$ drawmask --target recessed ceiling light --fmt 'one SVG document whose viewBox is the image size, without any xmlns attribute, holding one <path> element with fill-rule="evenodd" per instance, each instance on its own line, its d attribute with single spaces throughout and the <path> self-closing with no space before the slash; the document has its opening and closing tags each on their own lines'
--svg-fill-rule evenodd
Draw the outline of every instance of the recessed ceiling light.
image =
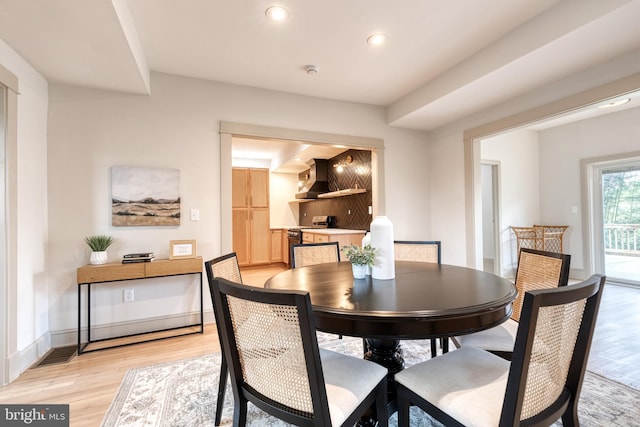
<svg viewBox="0 0 640 427">
<path fill-rule="evenodd" d="M 367 38 L 367 43 L 372 46 L 377 46 L 381 45 L 385 43 L 387 38 L 386 34 L 380 33 L 376 33 L 371 35 Z"/>
<path fill-rule="evenodd" d="M 606 108 L 610 108 L 625 104 L 629 102 L 630 102 L 630 98 L 624 98 L 626 99 L 622 99 L 614 101 L 604 104 L 598 106 L 598 108 L 604 109 Z"/>
<path fill-rule="evenodd" d="M 280 6 L 272 6 L 268 8 L 267 8 L 265 12 L 266 17 L 269 19 L 277 22 L 286 20 L 288 16 L 288 11 L 284 8 Z"/>
</svg>

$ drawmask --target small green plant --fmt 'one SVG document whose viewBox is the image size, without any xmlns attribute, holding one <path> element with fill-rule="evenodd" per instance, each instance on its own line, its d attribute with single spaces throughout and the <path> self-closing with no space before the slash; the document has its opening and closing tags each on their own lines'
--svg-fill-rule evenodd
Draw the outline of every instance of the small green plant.
<svg viewBox="0 0 640 427">
<path fill-rule="evenodd" d="M 376 254 L 376 248 L 374 248 L 368 244 L 362 247 L 352 244 L 342 248 L 342 251 L 346 257 L 352 264 L 359 265 L 366 265 L 370 267 L 374 265 Z"/>
<path fill-rule="evenodd" d="M 102 235 L 94 235 L 85 238 L 85 242 L 86 242 L 93 252 L 101 252 L 106 251 L 109 246 L 114 242 L 114 238 L 110 236 Z"/>
</svg>

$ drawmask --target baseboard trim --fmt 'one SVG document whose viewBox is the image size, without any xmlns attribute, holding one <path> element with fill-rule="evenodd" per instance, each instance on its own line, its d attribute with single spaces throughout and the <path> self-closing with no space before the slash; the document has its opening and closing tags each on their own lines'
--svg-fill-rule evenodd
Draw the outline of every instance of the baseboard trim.
<svg viewBox="0 0 640 427">
<path fill-rule="evenodd" d="M 184 326 L 185 325 L 198 323 L 200 314 L 198 311 L 169 316 L 160 316 L 138 320 L 105 324 L 92 327 L 92 339 L 102 339 L 117 336 L 129 335 L 164 329 Z M 74 328 L 65 330 L 57 331 L 51 333 L 51 339 L 52 347 L 60 347 L 77 344 L 78 340 L 78 330 Z M 215 323 L 215 318 L 212 310 L 206 310 L 203 312 L 204 324 Z M 81 331 L 83 339 L 86 339 L 86 327 L 82 327 Z"/>
</svg>

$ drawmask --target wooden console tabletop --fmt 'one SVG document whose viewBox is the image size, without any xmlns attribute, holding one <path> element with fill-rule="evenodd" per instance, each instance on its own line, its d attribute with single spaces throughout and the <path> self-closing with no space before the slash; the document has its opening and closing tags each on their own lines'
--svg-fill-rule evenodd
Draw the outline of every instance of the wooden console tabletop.
<svg viewBox="0 0 640 427">
<path fill-rule="evenodd" d="M 85 265 L 77 269 L 78 301 L 78 354 L 142 342 L 195 333 L 203 333 L 204 327 L 203 310 L 202 257 L 170 260 L 166 259 L 160 259 L 150 262 L 130 263 L 126 264 L 118 263 L 111 263 L 100 265 Z M 170 328 L 140 333 L 129 336 L 144 335 L 178 329 L 188 329 L 188 332 L 169 336 L 164 335 L 160 338 L 153 338 L 140 341 L 131 341 L 106 347 L 101 347 L 94 350 L 85 349 L 89 344 L 101 341 L 117 340 L 124 337 L 116 337 L 98 340 L 91 340 L 91 285 L 122 281 L 183 275 L 198 274 L 200 281 L 200 322 L 176 328 Z M 86 286 L 86 302 L 87 312 L 86 319 L 87 341 L 82 343 L 82 286 Z M 199 330 L 193 331 L 194 326 L 199 326 Z"/>
</svg>

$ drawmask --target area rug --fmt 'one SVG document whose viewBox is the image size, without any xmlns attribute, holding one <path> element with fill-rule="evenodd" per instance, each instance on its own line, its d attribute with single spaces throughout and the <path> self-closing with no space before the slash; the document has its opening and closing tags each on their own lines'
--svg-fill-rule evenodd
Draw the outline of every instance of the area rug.
<svg viewBox="0 0 640 427">
<path fill-rule="evenodd" d="M 124 379 L 116 396 L 102 422 L 102 427 L 136 427 L 140 426 L 169 427 L 205 427 L 214 425 L 214 420 L 221 354 L 215 353 L 188 359 L 129 370 Z M 581 426 L 640 426 L 640 391 L 634 389 L 587 371 L 579 406 Z M 319 333 L 319 342 L 321 347 L 358 356 L 362 351 L 362 343 L 360 339 L 346 337 L 339 339 L 333 335 Z M 429 341 L 403 341 L 403 355 L 407 366 L 430 357 Z M 250 404 L 247 425 L 278 427 L 289 425 L 268 415 Z M 417 408 L 411 408 L 411 425 L 418 427 L 434 427 L 442 425 Z M 233 396 L 229 386 L 226 394 L 221 426 L 232 426 Z M 389 421 L 390 426 L 397 426 L 397 415 L 393 414 Z M 553 425 L 562 426 L 560 421 Z"/>
</svg>

